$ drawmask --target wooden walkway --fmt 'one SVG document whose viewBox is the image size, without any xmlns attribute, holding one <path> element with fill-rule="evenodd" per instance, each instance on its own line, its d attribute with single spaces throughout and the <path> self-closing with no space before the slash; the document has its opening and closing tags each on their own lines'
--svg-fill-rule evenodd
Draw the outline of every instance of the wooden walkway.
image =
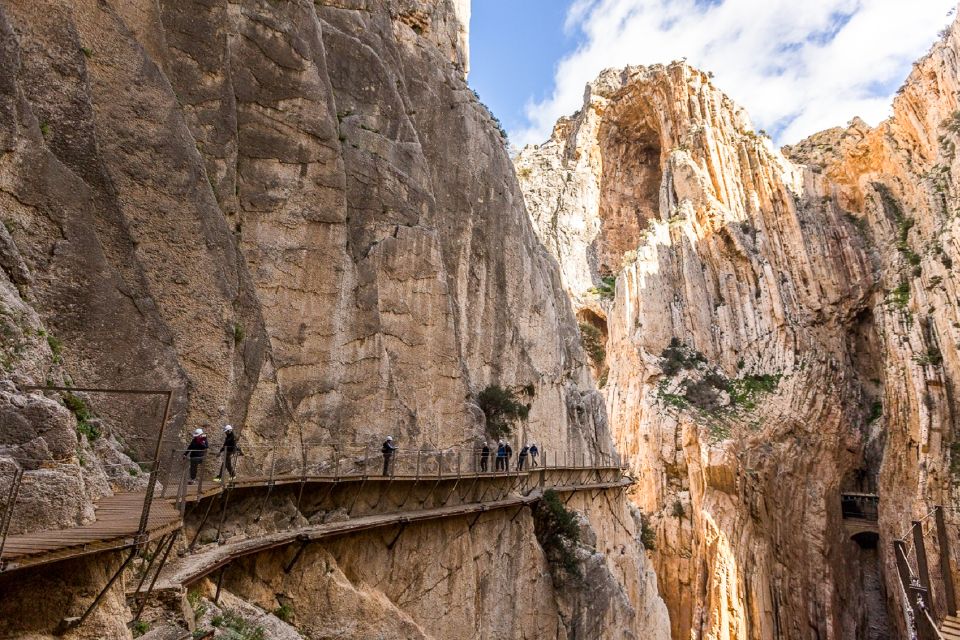
<svg viewBox="0 0 960 640">
<path fill-rule="evenodd" d="M 0 560 L 0 570 L 5 572 L 59 561 L 74 557 L 129 547 L 135 544 L 145 497 L 145 493 L 120 493 L 101 499 L 96 506 L 95 521 L 88 525 L 8 536 Z M 147 529 L 147 539 L 152 540 L 177 529 L 181 526 L 180 514 L 169 501 L 157 499 L 153 502 Z"/>
<path fill-rule="evenodd" d="M 439 508 L 409 510 L 394 513 L 363 516 L 338 522 L 306 526 L 220 545 L 213 545 L 177 560 L 166 567 L 156 585 L 155 590 L 176 589 L 192 584 L 213 572 L 240 558 L 272 549 L 296 543 L 305 544 L 321 540 L 394 525 L 405 525 L 418 522 L 480 514 L 487 512 L 534 504 L 542 498 L 542 492 L 538 488 L 527 495 L 512 496 L 498 501 L 469 503 Z M 558 493 L 624 488 L 631 486 L 634 481 L 630 478 L 623 478 L 616 481 L 559 486 L 549 489 Z"/>
<path fill-rule="evenodd" d="M 56 562 L 76 557 L 135 546 L 144 497 L 144 493 L 120 493 L 103 499 L 96 504 L 95 521 L 88 525 L 8 536 L 0 558 L 0 573 Z M 225 489 L 255 489 L 282 485 L 335 484 L 359 482 L 386 483 L 453 482 L 513 479 L 518 484 L 531 476 L 548 471 L 559 475 L 559 480 L 567 486 L 555 490 L 570 491 L 618 486 L 621 481 L 601 483 L 603 472 L 623 471 L 615 466 L 577 467 L 554 466 L 549 468 L 541 467 L 522 471 L 419 474 L 399 474 L 386 476 L 370 474 L 246 476 L 226 484 L 205 481 L 200 485 L 189 485 L 179 498 L 185 502 L 195 502 L 218 496 Z M 504 508 L 528 500 L 527 496 L 500 500 L 495 503 L 478 502 L 456 506 L 358 518 L 332 526 L 325 525 L 317 530 L 321 536 L 339 535 L 346 532 L 388 525 L 402 520 L 413 522 L 422 519 L 442 518 L 494 508 Z M 169 485 L 153 500 L 145 541 L 154 540 L 180 528 L 183 522 L 176 504 L 176 488 Z M 596 474 L 596 482 L 589 484 L 584 479 L 573 485 L 573 479 L 584 474 Z M 279 544 L 287 544 L 302 532 L 296 532 Z"/>
</svg>

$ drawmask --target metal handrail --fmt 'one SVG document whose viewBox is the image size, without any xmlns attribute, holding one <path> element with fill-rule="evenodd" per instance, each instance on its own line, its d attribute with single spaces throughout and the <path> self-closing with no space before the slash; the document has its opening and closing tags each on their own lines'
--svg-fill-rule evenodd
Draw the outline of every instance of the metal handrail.
<svg viewBox="0 0 960 640">
<path fill-rule="evenodd" d="M 190 460 L 189 449 L 178 447 L 170 448 L 164 475 L 160 478 L 160 455 L 152 461 L 134 463 L 142 466 L 149 465 L 152 479 L 157 487 L 156 495 L 171 500 L 183 516 L 192 496 L 201 497 L 218 494 L 225 488 L 246 480 L 266 480 L 270 487 L 279 482 L 304 484 L 311 478 L 331 478 L 335 483 L 345 478 L 360 478 L 379 477 L 382 454 L 378 451 L 372 454 L 370 446 L 341 446 L 336 444 L 282 445 L 266 448 L 269 454 L 262 459 L 257 455 L 265 447 L 240 445 L 244 455 L 234 459 L 235 478 L 223 478 L 222 484 L 214 484 L 213 480 L 226 471 L 224 463 L 216 462 L 223 454 L 215 449 L 220 443 L 209 446 L 198 465 L 196 483 L 189 479 Z M 495 470 L 496 450 L 491 450 L 486 471 L 480 469 L 480 447 L 470 445 L 463 447 L 425 448 L 398 448 L 393 452 L 388 476 L 418 482 L 429 478 L 430 484 L 450 479 L 458 482 L 468 475 L 510 478 L 508 491 L 524 484 L 529 474 L 549 469 L 613 468 L 614 457 L 602 452 L 569 452 L 540 449 L 537 461 L 528 455 L 526 469 L 516 469 L 517 455 L 508 461 L 506 470 Z M 8 498 L 6 507 L 0 514 L 0 553 L 3 548 L 17 499 Z M 142 540 L 143 517 L 148 516 L 152 500 L 149 494 L 145 499 L 136 541 L 139 546 Z M 22 480 L 30 475 L 17 465 L 12 472 Z M 468 455 L 472 465 L 463 461 Z M 118 463 L 120 467 L 130 463 Z"/>
</svg>

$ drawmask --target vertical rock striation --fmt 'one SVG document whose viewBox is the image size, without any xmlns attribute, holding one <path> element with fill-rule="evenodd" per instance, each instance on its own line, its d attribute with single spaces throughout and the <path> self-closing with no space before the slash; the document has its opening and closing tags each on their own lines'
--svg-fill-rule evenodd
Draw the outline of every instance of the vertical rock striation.
<svg viewBox="0 0 960 640">
<path fill-rule="evenodd" d="M 565 288 L 582 323 L 601 328 L 606 384 L 603 390 L 615 439 L 642 478 L 633 496 L 657 541 L 653 558 L 676 638 L 879 638 L 897 634 L 904 624 L 890 542 L 935 505 L 955 500 L 951 445 L 955 440 L 958 310 L 952 264 L 957 260 L 957 137 L 958 29 L 956 25 L 915 68 L 895 101 L 893 117 L 873 130 L 861 121 L 819 134 L 780 154 L 706 75 L 681 63 L 605 71 L 586 89 L 583 109 L 557 123 L 549 142 L 522 150 L 515 163 L 531 216 L 545 244 L 558 259 Z M 880 492 L 880 546 L 852 542 L 842 527 L 839 494 L 844 491 Z"/>
<path fill-rule="evenodd" d="M 18 392 L 16 385 L 49 381 L 85 385 L 176 389 L 168 446 L 179 444 L 189 429 L 229 422 L 237 426 L 249 458 L 262 461 L 275 446 L 278 471 L 328 447 L 372 447 L 391 432 L 401 447 L 469 447 L 485 434 L 484 418 L 474 399 L 489 384 L 525 392 L 531 407 L 516 436 L 587 460 L 612 450 L 602 400 L 592 382 L 557 268 L 530 225 L 501 132 L 467 85 L 467 0 L 189 0 L 44 0 L 0 3 L 0 309 L 4 387 L 0 399 L 0 459 L 39 479 L 53 463 L 60 470 L 54 485 L 73 498 L 49 512 L 50 496 L 24 499 L 38 515 L 16 524 L 18 531 L 88 521 L 94 498 L 125 487 L 98 465 L 118 457 L 115 474 L 127 475 L 132 458 L 148 458 L 162 407 L 91 394 L 71 417 L 56 401 Z M 665 634 L 665 622 L 642 555 L 626 553 L 615 570 L 594 572 L 593 579 L 615 601 L 599 632 L 609 638 Z M 543 579 L 530 595 L 519 578 L 494 592 L 499 599 L 524 596 L 556 637 L 582 637 L 558 615 L 553 584 Z M 420 554 L 398 556 L 385 580 L 426 571 L 450 539 L 426 527 Z M 486 551 L 494 563 L 527 551 L 542 571 L 543 559 L 528 521 Z M 425 612 L 394 587 L 377 584 L 373 596 L 343 615 L 403 610 L 415 618 Z M 117 442 L 88 471 L 89 412 L 99 416 L 98 428 Z M 434 612 L 470 599 L 475 584 L 466 580 L 425 600 Z M 605 520 L 619 517 L 620 507 L 590 507 L 590 527 L 621 540 Z M 501 604 L 474 601 L 473 617 L 488 621 Z M 92 631 L 102 637 L 126 637 L 121 624 Z M 586 604 L 583 599 L 564 606 L 570 619 Z M 299 631 L 321 638 L 322 620 Z M 42 615 L 27 631 L 47 633 Z M 622 592 L 644 595 L 642 603 L 626 602 Z M 468 633 L 462 637 L 504 637 L 492 631 Z M 320 597 L 307 579 L 304 598 Z M 597 549 L 614 544 L 598 533 Z"/>
</svg>

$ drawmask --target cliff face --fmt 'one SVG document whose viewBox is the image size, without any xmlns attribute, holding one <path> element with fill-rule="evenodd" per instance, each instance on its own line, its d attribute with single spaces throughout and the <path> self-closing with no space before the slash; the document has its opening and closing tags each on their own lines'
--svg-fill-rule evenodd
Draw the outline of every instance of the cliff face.
<svg viewBox="0 0 960 640">
<path fill-rule="evenodd" d="M 183 388 L 175 409 L 177 426 L 226 421 L 243 424 L 248 441 L 371 444 L 390 431 L 406 445 L 448 446 L 470 441 L 481 432 L 475 410 L 463 399 L 490 383 L 535 386 L 529 434 L 582 448 L 607 442 L 603 425 L 582 409 L 591 392 L 553 265 L 530 230 L 500 136 L 464 81 L 467 3 L 370 2 L 196 3 L 146 2 L 8 3 L 2 8 L 5 43 L 4 214 L 12 245 L 7 276 L 61 344 L 66 374 L 86 384 Z M 471 154 L 453 153 L 451 139 L 470 143 Z M 7 371 L 29 378 L 15 359 Z"/>
<path fill-rule="evenodd" d="M 46 495 L 21 497 L 18 513 L 44 513 L 15 522 L 18 531 L 89 521 L 92 499 L 126 487 L 137 470 L 128 458 L 148 459 L 163 407 L 104 394 L 64 398 L 74 416 L 56 400 L 23 393 L 22 385 L 47 381 L 82 386 L 177 389 L 166 446 L 181 446 L 188 429 L 231 422 L 254 461 L 266 447 L 281 446 L 280 463 L 298 461 L 305 445 L 319 458 L 325 447 L 375 447 L 390 432 L 402 448 L 472 446 L 484 432 L 484 418 L 474 399 L 489 384 L 524 390 L 532 407 L 518 437 L 579 456 L 612 451 L 601 398 L 593 386 L 556 266 L 533 231 L 501 135 L 466 83 L 467 0 L 270 1 L 86 0 L 70 2 L 0 2 L 0 295 L 3 325 L 0 454 L 5 465 L 25 467 L 32 487 L 43 487 L 43 474 L 60 473 Z M 625 513 L 622 506 L 586 509 L 600 549 L 619 541 L 630 552 L 587 584 L 609 593 L 613 613 L 603 615 L 611 637 L 663 636 L 666 622 L 646 567 L 646 560 L 611 522 Z M 536 590 L 525 594 L 524 571 L 544 569 L 542 553 L 490 597 L 524 600 L 558 637 L 573 633 L 589 598 L 560 602 L 561 591 L 541 576 Z M 425 529 L 421 548 L 370 571 L 425 572 L 450 542 L 445 532 Z M 529 521 L 487 550 L 491 561 L 539 549 Z M 418 605 L 378 582 L 367 605 L 418 617 Z M 425 600 L 433 610 L 459 606 L 478 585 L 465 580 Z M 124 616 L 110 615 L 76 637 L 125 637 Z M 64 612 L 60 606 L 28 624 L 38 638 Z M 472 615 L 488 621 L 496 609 L 481 598 Z M 320 598 L 308 578 L 298 578 L 306 598 Z M 643 595 L 640 602 L 622 602 L 623 591 Z M 502 637 L 488 630 L 462 637 Z"/>
<path fill-rule="evenodd" d="M 472 518 L 452 519 L 429 525 L 413 524 L 397 537 L 392 552 L 385 549 L 395 535 L 392 530 L 367 532 L 351 537 L 309 546 L 292 572 L 283 570 L 290 561 L 289 551 L 275 550 L 237 564 L 227 575 L 222 587 L 267 612 L 288 605 L 290 622 L 307 638 L 382 638 L 386 640 L 592 638 L 644 639 L 669 637 L 666 609 L 656 594 L 656 580 L 638 550 L 640 546 L 625 498 L 600 496 L 593 500 L 587 492 L 572 499 L 568 506 L 582 515 L 581 542 L 576 551 L 581 570 L 578 578 L 550 564 L 535 537 L 535 524 L 529 510 L 521 510 L 514 519 L 492 512 L 471 523 Z M 213 584 L 206 584 L 206 592 L 212 595 Z"/>
<path fill-rule="evenodd" d="M 657 542 L 653 558 L 676 638 L 881 638 L 902 628 L 891 541 L 935 504 L 949 504 L 954 491 L 949 462 L 956 405 L 958 307 L 951 265 L 960 257 L 955 239 L 958 168 L 954 159 L 958 40 L 957 27 L 915 68 L 894 105 L 894 117 L 873 130 L 856 120 L 848 128 L 823 132 L 781 155 L 707 76 L 682 64 L 607 71 L 587 87 L 583 109 L 558 123 L 549 142 L 521 152 L 515 163 L 529 210 L 545 245 L 554 252 L 585 337 L 592 334 L 601 348 L 593 353 L 617 443 L 642 478 L 632 498 L 647 516 Z M 880 546 L 851 541 L 841 522 L 839 495 L 843 491 L 880 492 Z"/>
</svg>

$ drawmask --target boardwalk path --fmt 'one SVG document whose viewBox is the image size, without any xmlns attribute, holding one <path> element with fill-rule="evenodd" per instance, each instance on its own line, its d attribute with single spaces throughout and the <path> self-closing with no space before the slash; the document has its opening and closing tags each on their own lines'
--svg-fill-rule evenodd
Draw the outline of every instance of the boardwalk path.
<svg viewBox="0 0 960 640">
<path fill-rule="evenodd" d="M 7 537 L 0 561 L 6 571 L 25 568 L 85 555 L 129 547 L 136 543 L 134 537 L 138 530 L 145 494 L 141 493 L 120 493 L 102 499 L 97 503 L 94 522 L 87 525 L 63 529 L 49 530 Z M 181 527 L 180 515 L 170 502 L 158 500 L 153 503 L 147 529 L 147 540 L 155 539 Z"/>
<path fill-rule="evenodd" d="M 509 497 L 504 493 L 524 487 L 533 477 L 548 471 L 555 476 L 552 485 L 562 484 L 556 489 L 566 491 L 589 490 L 626 486 L 632 481 L 619 479 L 613 482 L 602 482 L 601 475 L 605 472 L 622 473 L 619 467 L 599 466 L 595 467 L 553 467 L 521 472 L 449 473 L 416 476 L 412 475 L 374 476 L 362 475 L 322 476 L 289 475 L 266 477 L 243 477 L 230 485 L 234 488 L 256 489 L 288 484 L 335 486 L 344 483 L 458 483 L 472 483 L 514 479 L 515 484 L 496 497 L 484 502 L 483 498 L 459 505 L 429 509 L 411 509 L 393 513 L 361 516 L 342 522 L 294 530 L 253 540 L 230 544 L 195 556 L 190 566 L 198 566 L 184 577 L 189 583 L 236 557 L 296 541 L 304 536 L 312 540 L 399 523 L 450 517 L 536 502 L 540 496 L 539 488 L 525 495 Z M 6 572 L 134 546 L 144 501 L 144 493 L 120 493 L 102 499 L 97 504 L 94 522 L 83 526 L 8 536 L 0 558 L 0 571 Z M 208 482 L 202 485 L 190 485 L 177 498 L 175 486 L 170 486 L 153 501 L 144 542 L 157 539 L 183 526 L 175 501 L 194 502 L 215 497 L 224 490 L 221 484 Z M 579 477 L 594 474 L 596 479 L 593 483 Z M 201 570 L 209 561 L 213 563 L 212 569 Z"/>
</svg>

